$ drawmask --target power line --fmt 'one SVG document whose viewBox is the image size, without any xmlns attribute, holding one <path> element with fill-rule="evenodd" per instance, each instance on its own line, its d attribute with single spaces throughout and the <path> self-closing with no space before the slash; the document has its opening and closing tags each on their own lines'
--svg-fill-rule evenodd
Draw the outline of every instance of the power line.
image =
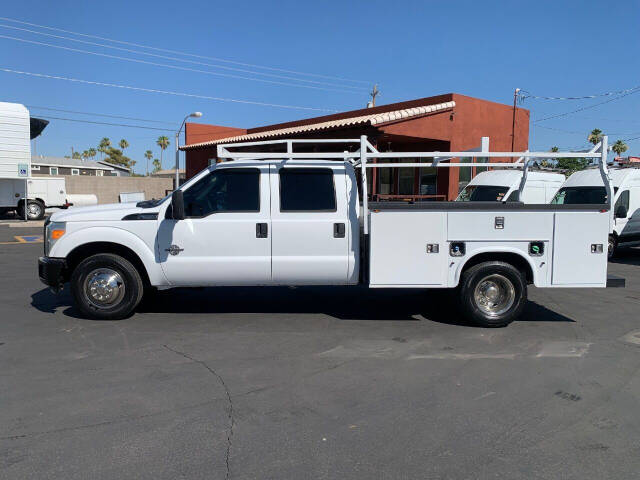
<svg viewBox="0 0 640 480">
<path fill-rule="evenodd" d="M 242 76 L 238 75 L 215 72 L 173 65 L 126 57 L 124 57 L 69 47 L 30 40 L 0 34 L 0 38 L 9 39 L 21 42 L 54 48 L 108 58 L 155 66 L 179 70 L 224 77 L 241 79 L 255 81 L 272 84 L 329 91 L 334 91 L 353 94 L 357 92 L 309 85 L 305 85 L 262 79 Z"/>
<path fill-rule="evenodd" d="M 346 78 L 290 70 L 241 62 L 214 57 L 210 57 L 182 52 L 174 50 L 153 47 L 146 45 L 112 39 L 104 37 L 76 32 L 48 26 L 31 23 L 18 20 L 6 17 L 0 17 L 0 20 L 56 31 L 72 34 L 89 38 L 94 38 L 120 44 L 139 47 L 157 51 L 210 60 L 250 67 L 299 75 L 345 81 L 366 84 L 372 83 L 367 81 L 350 79 Z"/>
<path fill-rule="evenodd" d="M 175 124 L 175 122 L 161 121 L 131 117 L 108 114 L 104 114 L 91 112 L 85 112 L 69 110 L 47 107 L 38 106 L 32 105 L 24 105 L 31 109 L 44 110 L 76 114 L 97 116 L 104 117 L 122 119 L 131 120 L 154 123 L 163 124 Z"/>
<path fill-rule="evenodd" d="M 69 81 L 77 83 L 118 88 L 136 91 L 194 98 L 225 102 L 255 105 L 289 109 L 309 110 L 313 111 L 336 112 L 336 110 L 325 109 L 321 108 L 286 105 L 255 101 L 226 98 L 170 91 L 117 84 L 93 81 L 32 72 L 28 72 L 0 67 L 0 71 L 22 75 L 35 77 Z"/>
<path fill-rule="evenodd" d="M 527 91 L 521 89 L 519 97 L 522 100 L 529 98 L 535 99 L 546 100 L 575 100 L 590 99 L 607 96 L 612 96 L 632 92 L 636 90 L 640 89 L 640 86 L 633 87 L 617 91 L 608 92 L 584 96 L 568 97 L 564 97 L 542 96 L 534 95 Z"/>
<path fill-rule="evenodd" d="M 535 119 L 532 123 L 536 123 L 552 119 L 561 117 L 596 107 L 605 104 L 609 103 L 640 91 L 640 87 L 626 93 L 599 103 L 594 104 L 579 108 L 571 111 L 549 116 L 539 119 Z"/>
<path fill-rule="evenodd" d="M 155 54 L 138 50 L 120 47 L 82 40 L 64 36 L 46 33 L 14 26 L 0 24 L 0 27 L 12 29 L 55 38 L 106 48 L 133 53 L 171 60 L 181 62 L 240 72 L 295 81 L 300 82 L 304 82 L 341 88 L 346 89 L 350 89 L 360 93 L 365 92 L 359 87 L 351 86 L 298 78 L 282 75 L 260 72 L 239 68 L 213 64 L 163 55 Z"/>
<path fill-rule="evenodd" d="M 76 119 L 66 118 L 51 116 L 45 116 L 45 119 L 51 119 L 83 123 L 102 125 L 123 127 L 162 131 L 165 132 L 174 132 L 176 129 L 171 129 L 165 128 L 165 129 L 154 127 L 124 124 L 103 122 L 86 120 L 82 119 Z"/>
</svg>

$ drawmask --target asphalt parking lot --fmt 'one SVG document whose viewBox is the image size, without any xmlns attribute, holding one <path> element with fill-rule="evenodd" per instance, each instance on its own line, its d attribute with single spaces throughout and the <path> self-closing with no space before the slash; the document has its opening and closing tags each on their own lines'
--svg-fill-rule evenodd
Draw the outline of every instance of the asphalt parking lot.
<svg viewBox="0 0 640 480">
<path fill-rule="evenodd" d="M 627 249 L 610 267 L 610 272 L 627 278 L 626 289 L 592 290 L 532 290 L 524 318 L 505 329 L 485 330 L 462 324 L 441 292 L 369 291 L 359 288 L 229 288 L 167 291 L 143 302 L 136 314 L 127 320 L 110 322 L 79 319 L 67 290 L 56 297 L 38 281 L 36 263 L 43 244 L 3 243 L 0 247 L 0 318 L 0 479 L 108 479 L 117 478 L 164 479 L 290 479 L 465 479 L 469 478 L 532 479 L 639 478 L 640 465 L 640 249 Z M 13 242 L 15 235 L 39 234 L 41 229 L 16 229 L 0 226 L 0 242 Z"/>
</svg>

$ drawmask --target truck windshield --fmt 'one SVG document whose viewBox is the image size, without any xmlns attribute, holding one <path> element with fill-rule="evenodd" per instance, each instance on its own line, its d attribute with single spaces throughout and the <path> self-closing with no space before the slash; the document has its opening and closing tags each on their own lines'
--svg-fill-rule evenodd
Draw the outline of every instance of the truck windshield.
<svg viewBox="0 0 640 480">
<path fill-rule="evenodd" d="M 597 186 L 580 186 L 578 187 L 563 187 L 557 192 L 551 203 L 554 204 L 603 204 L 607 203 L 607 198 L 605 186 L 595 187 Z"/>
<path fill-rule="evenodd" d="M 474 185 L 467 185 L 460 194 L 455 201 L 502 201 L 509 188 L 506 186 L 496 186 Z"/>
</svg>

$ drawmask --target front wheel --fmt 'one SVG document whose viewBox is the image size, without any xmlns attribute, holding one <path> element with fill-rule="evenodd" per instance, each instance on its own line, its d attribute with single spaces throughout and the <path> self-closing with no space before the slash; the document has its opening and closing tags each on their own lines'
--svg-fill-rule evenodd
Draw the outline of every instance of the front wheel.
<svg viewBox="0 0 640 480">
<path fill-rule="evenodd" d="M 465 271 L 461 280 L 461 304 L 463 312 L 471 321 L 480 326 L 487 327 L 504 327 L 517 318 L 521 313 L 527 301 L 527 288 L 523 273 L 507 262 L 491 261 L 476 265 Z"/>
<path fill-rule="evenodd" d="M 96 254 L 82 261 L 74 270 L 71 277 L 71 289 L 77 306 L 82 313 L 88 317 L 97 319 L 112 320 L 125 318 L 133 311 L 143 297 L 144 286 L 139 273 L 132 263 L 124 258 L 113 254 Z"/>
</svg>

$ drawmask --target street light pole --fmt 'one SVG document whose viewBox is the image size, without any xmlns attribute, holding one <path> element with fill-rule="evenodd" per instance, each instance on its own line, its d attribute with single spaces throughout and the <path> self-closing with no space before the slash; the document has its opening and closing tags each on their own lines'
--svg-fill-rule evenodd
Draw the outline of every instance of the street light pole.
<svg viewBox="0 0 640 480">
<path fill-rule="evenodd" d="M 193 117 L 198 118 L 202 116 L 202 112 L 194 112 L 184 117 L 179 129 L 175 135 L 175 183 L 174 190 L 177 190 L 180 184 L 179 182 L 180 178 L 179 173 L 179 150 L 178 146 L 179 140 L 179 136 L 182 129 L 185 125 L 188 118 Z"/>
</svg>

